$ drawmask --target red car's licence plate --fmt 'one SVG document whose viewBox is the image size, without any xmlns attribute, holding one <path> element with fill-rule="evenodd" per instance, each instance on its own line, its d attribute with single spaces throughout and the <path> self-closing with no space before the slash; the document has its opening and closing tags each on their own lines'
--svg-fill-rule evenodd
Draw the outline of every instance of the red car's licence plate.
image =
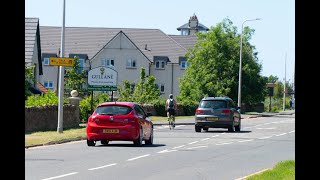
<svg viewBox="0 0 320 180">
<path fill-rule="evenodd" d="M 119 129 L 103 129 L 103 133 L 119 133 Z"/>
</svg>

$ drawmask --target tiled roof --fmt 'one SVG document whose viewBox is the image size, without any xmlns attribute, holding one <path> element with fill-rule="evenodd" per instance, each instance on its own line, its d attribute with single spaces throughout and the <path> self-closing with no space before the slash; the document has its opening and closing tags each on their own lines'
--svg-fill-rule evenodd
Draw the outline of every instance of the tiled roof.
<svg viewBox="0 0 320 180">
<path fill-rule="evenodd" d="M 39 22 L 39 19 L 37 18 L 25 18 L 25 63 L 31 63 L 32 61 L 33 54 L 35 46 L 36 38 L 37 27 Z"/>
<path fill-rule="evenodd" d="M 48 89 L 42 85 L 42 84 L 38 82 L 36 85 L 37 88 L 43 92 L 46 93 L 48 92 Z"/>
<path fill-rule="evenodd" d="M 181 44 L 184 48 L 188 50 L 189 48 L 193 48 L 195 44 L 197 41 L 197 36 L 193 35 L 168 35 L 178 43 Z"/>
<path fill-rule="evenodd" d="M 89 59 L 95 56 L 98 51 L 105 45 L 118 33 L 122 30 L 139 49 L 152 61 L 154 56 L 168 56 L 171 62 L 178 63 L 179 61 L 179 56 L 184 56 L 186 52 L 185 48 L 163 32 L 158 29 L 150 29 L 128 28 L 108 28 L 86 27 L 65 27 L 65 52 L 64 56 L 68 58 L 68 54 L 73 53 L 87 54 Z M 40 26 L 41 40 L 41 47 L 43 53 L 57 53 L 61 45 L 61 27 L 44 26 Z M 145 48 L 147 45 L 147 51 Z"/>
</svg>

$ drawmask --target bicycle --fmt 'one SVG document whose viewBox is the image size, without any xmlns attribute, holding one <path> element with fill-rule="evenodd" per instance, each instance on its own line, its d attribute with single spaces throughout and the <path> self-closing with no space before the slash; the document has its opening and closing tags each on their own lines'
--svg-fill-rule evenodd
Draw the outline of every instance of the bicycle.
<svg viewBox="0 0 320 180">
<path fill-rule="evenodd" d="M 170 115 L 170 118 L 169 116 L 168 120 L 170 131 L 172 128 L 172 131 L 175 127 L 175 119 L 174 115 Z"/>
</svg>

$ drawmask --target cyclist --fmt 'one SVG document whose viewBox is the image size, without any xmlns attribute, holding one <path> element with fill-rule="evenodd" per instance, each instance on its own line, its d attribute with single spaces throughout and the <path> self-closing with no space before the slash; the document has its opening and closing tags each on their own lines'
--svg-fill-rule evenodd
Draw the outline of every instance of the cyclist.
<svg viewBox="0 0 320 180">
<path fill-rule="evenodd" d="M 172 121 L 173 119 L 173 125 L 174 123 L 173 128 L 175 125 L 175 111 L 177 108 L 177 104 L 175 99 L 173 99 L 173 94 L 170 94 L 168 99 L 166 101 L 166 106 L 165 106 L 166 108 L 168 120 L 169 121 L 170 116 L 173 115 Z"/>
</svg>

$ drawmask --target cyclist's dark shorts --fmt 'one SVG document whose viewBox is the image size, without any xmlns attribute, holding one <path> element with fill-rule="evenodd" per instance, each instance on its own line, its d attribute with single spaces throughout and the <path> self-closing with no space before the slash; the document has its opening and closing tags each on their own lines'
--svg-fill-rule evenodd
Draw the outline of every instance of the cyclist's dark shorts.
<svg viewBox="0 0 320 180">
<path fill-rule="evenodd" d="M 171 115 L 175 115 L 175 110 L 173 109 L 168 109 L 167 112 L 169 112 L 169 117 Z"/>
</svg>

